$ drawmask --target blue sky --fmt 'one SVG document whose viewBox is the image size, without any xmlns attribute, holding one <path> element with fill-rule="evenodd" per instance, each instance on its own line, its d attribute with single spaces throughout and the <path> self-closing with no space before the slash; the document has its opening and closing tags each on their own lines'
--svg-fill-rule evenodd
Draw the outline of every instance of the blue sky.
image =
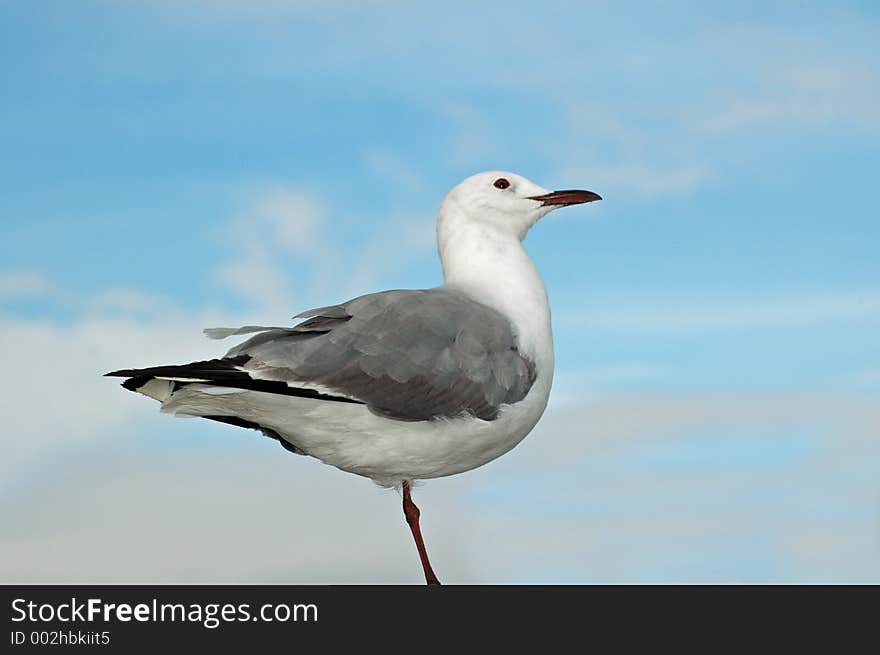
<svg viewBox="0 0 880 655">
<path fill-rule="evenodd" d="M 875 179 L 880 166 L 880 13 L 872 3 L 479 3 L 362 3 L 195 1 L 43 3 L 38 12 L 28 3 L 0 2 L 1 48 L 0 330 L 13 376 L 2 383 L 7 424 L 0 477 L 1 545 L 9 579 L 376 581 L 418 581 L 418 568 L 394 499 L 368 484 L 224 426 L 172 420 L 94 373 L 217 354 L 198 331 L 207 324 L 285 320 L 302 309 L 385 288 L 433 286 L 441 280 L 432 231 L 435 211 L 450 186 L 479 169 L 513 169 L 547 187 L 595 189 L 604 202 L 553 214 L 526 241 L 551 293 L 558 367 L 550 410 L 533 435 L 508 456 L 480 470 L 419 488 L 438 572 L 456 581 L 880 581 L 880 273 Z M 259 564 L 236 553 L 264 551 L 223 529 L 217 494 L 234 508 L 256 503 L 262 511 L 233 513 L 237 532 L 267 530 L 280 541 L 306 544 L 305 552 Z M 263 486 L 328 497 L 326 505 L 296 509 L 266 501 Z M 361 525 L 361 559 L 338 544 L 345 524 Z M 203 517 L 198 531 L 173 499 L 182 488 Z M 167 552 L 182 530 L 190 547 Z M 132 524 L 131 505 L 153 522 Z M 276 528 L 276 511 L 292 518 Z M 216 559 L 198 559 L 208 544 Z M 66 556 L 46 547 L 67 543 Z M 227 475 L 243 482 L 217 487 Z"/>
</svg>

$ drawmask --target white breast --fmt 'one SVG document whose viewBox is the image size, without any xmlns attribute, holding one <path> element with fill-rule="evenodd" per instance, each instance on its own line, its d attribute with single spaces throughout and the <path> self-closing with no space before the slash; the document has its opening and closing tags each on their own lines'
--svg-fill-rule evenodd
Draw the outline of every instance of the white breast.
<svg viewBox="0 0 880 655">
<path fill-rule="evenodd" d="M 550 310 L 546 289 L 538 272 L 519 239 L 515 235 L 500 233 L 486 226 L 465 222 L 446 221 L 438 224 L 438 245 L 446 286 L 457 289 L 478 301 L 495 309 L 510 320 L 521 352 L 535 362 L 539 375 L 545 374 L 552 380 L 554 362 Z"/>
</svg>

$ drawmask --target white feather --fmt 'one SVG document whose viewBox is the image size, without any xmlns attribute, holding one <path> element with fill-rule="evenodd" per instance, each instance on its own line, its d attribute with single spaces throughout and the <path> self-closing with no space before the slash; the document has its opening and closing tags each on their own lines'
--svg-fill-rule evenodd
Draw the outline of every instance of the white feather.
<svg viewBox="0 0 880 655">
<path fill-rule="evenodd" d="M 467 415 L 460 418 L 413 422 L 391 420 L 373 413 L 364 405 L 312 399 L 253 391 L 247 391 L 234 396 L 213 394 L 207 385 L 189 385 L 177 391 L 162 405 L 162 411 L 184 416 L 217 415 L 237 416 L 271 429 L 304 452 L 340 469 L 371 478 L 380 485 L 394 487 L 404 480 L 428 479 L 455 474 L 478 467 L 509 451 L 527 435 L 538 421 L 546 405 L 549 387 L 547 379 L 539 377 L 526 398 L 516 404 L 504 407 L 495 421 L 484 421 Z"/>
<path fill-rule="evenodd" d="M 158 376 L 153 379 L 177 382 L 185 382 L 189 383 L 198 382 L 209 382 L 209 380 L 201 378 L 178 377 L 170 376 Z"/>
<path fill-rule="evenodd" d="M 137 392 L 163 403 L 171 396 L 173 385 L 171 382 L 158 379 L 151 379 L 142 386 L 137 388 Z"/>
</svg>

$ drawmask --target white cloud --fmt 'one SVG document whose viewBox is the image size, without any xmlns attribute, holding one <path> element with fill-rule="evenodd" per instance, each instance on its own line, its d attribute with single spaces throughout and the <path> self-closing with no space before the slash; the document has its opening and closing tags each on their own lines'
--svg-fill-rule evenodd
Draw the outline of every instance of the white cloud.
<svg viewBox="0 0 880 655">
<path fill-rule="evenodd" d="M 237 236 L 242 239 L 254 238 L 253 230 L 262 232 L 267 228 L 264 238 L 270 239 L 286 252 L 306 258 L 316 251 L 323 256 L 326 244 L 325 230 L 326 226 L 326 210 L 323 204 L 309 193 L 278 186 L 262 194 L 249 211 L 244 223 L 237 225 Z"/>
<path fill-rule="evenodd" d="M 201 334 L 202 327 L 225 320 L 205 314 L 187 318 L 181 312 L 165 317 L 87 317 L 61 322 L 0 317 L 0 341 L 5 344 L 5 367 L 9 373 L 0 398 L 4 437 L 0 442 L 0 479 L 11 479 L 18 468 L 55 449 L 63 450 L 84 443 L 112 438 L 133 417 L 146 415 L 147 404 L 118 388 L 118 380 L 103 378 L 103 374 L 115 369 L 192 361 L 218 355 L 220 348 Z"/>
<path fill-rule="evenodd" d="M 379 290 L 375 286 L 383 276 L 396 272 L 435 250 L 434 217 L 396 214 L 372 222 L 369 235 L 358 244 L 344 238 L 343 219 L 312 194 L 280 185 L 256 193 L 250 205 L 232 222 L 229 231 L 234 256 L 216 272 L 216 278 L 227 288 L 267 316 L 288 316 L 309 307 L 347 299 L 352 296 Z M 288 279 L 295 279 L 295 294 Z"/>
<path fill-rule="evenodd" d="M 0 273 L 0 299 L 7 298 L 16 298 L 42 296 L 47 295 L 52 291 L 52 287 L 47 277 L 42 273 L 30 271 L 7 271 Z"/>
<path fill-rule="evenodd" d="M 880 387 L 880 366 L 870 367 L 871 366 L 859 369 L 851 375 L 851 381 L 868 388 Z"/>
<path fill-rule="evenodd" d="M 427 216 L 397 215 L 391 217 L 374 229 L 368 239 L 357 248 L 357 253 L 352 253 L 345 281 L 340 280 L 340 287 L 349 295 L 358 295 L 375 289 L 382 277 L 403 269 L 409 264 L 436 252 L 436 242 L 435 219 Z M 437 283 L 440 283 L 440 268 L 437 260 Z"/>
<path fill-rule="evenodd" d="M 219 268 L 216 274 L 217 279 L 228 289 L 263 313 L 281 315 L 295 306 L 294 296 L 284 272 L 267 246 L 256 241 L 248 243 L 244 242 L 238 244 L 239 251 L 233 260 Z"/>
<path fill-rule="evenodd" d="M 277 184 L 258 193 L 250 204 L 231 224 L 228 231 L 232 252 L 232 258 L 215 273 L 217 278 L 224 286 L 265 314 L 289 315 L 298 305 L 282 263 L 289 259 L 300 265 L 301 274 L 310 276 L 305 280 L 298 280 L 297 288 L 306 287 L 332 266 L 334 250 L 328 242 L 326 210 L 322 203 L 309 193 Z"/>
<path fill-rule="evenodd" d="M 553 77 L 540 90 L 555 99 L 560 108 L 560 121 L 567 121 L 567 141 L 563 147 L 554 142 L 549 149 L 554 160 L 564 159 L 557 176 L 584 180 L 599 190 L 649 197 L 690 194 L 723 177 L 730 165 L 727 150 L 716 151 L 729 138 L 745 130 L 772 128 L 777 133 L 797 131 L 860 129 L 875 130 L 880 126 L 880 68 L 875 61 L 851 54 L 831 40 L 824 40 L 813 34 L 800 34 L 797 27 L 774 30 L 743 24 L 719 28 L 709 23 L 686 44 L 671 50 L 642 44 L 638 54 L 643 63 L 634 69 L 621 67 L 622 78 L 637 89 L 652 85 L 639 77 L 647 72 L 664 76 L 681 65 L 677 58 L 684 50 L 703 57 L 691 74 L 703 74 L 698 87 L 642 97 L 637 104 L 627 100 L 603 101 L 575 86 L 558 89 Z M 846 33 L 853 25 L 828 25 L 827 29 Z"/>
<path fill-rule="evenodd" d="M 823 429 L 829 432 L 843 431 L 849 437 L 840 439 L 840 444 L 857 442 L 864 434 L 876 434 L 880 427 L 880 407 L 869 397 L 861 395 L 781 392 L 645 392 L 591 394 L 584 396 L 579 404 L 565 403 L 542 421 L 542 429 L 546 448 L 536 449 L 528 459 L 520 459 L 520 466 L 541 463 L 561 463 L 587 457 L 608 447 L 621 448 L 648 440 L 664 439 L 671 434 L 704 433 L 710 437 L 720 431 L 735 429 L 758 432 L 783 428 Z"/>
<path fill-rule="evenodd" d="M 140 290 L 128 289 L 109 289 L 90 296 L 81 303 L 85 311 L 96 314 L 113 313 L 155 316 L 165 314 L 173 314 L 181 312 L 169 298 L 160 294 Z"/>
<path fill-rule="evenodd" d="M 564 101 L 570 133 L 582 146 L 565 150 L 572 153 L 556 175 L 564 179 L 580 179 L 606 194 L 613 191 L 648 197 L 671 195 L 685 195 L 695 191 L 714 178 L 714 169 L 697 154 L 694 149 L 682 148 L 681 126 L 673 119 L 664 118 L 669 130 L 659 131 L 649 129 L 643 124 L 653 125 L 658 116 L 631 114 L 624 118 L 616 108 L 573 97 Z M 676 147 L 670 147 L 667 141 L 678 140 Z"/>
<path fill-rule="evenodd" d="M 637 157 L 625 157 L 620 161 L 603 160 L 598 158 L 591 158 L 589 164 L 576 163 L 564 168 L 558 175 L 562 178 L 583 180 L 606 195 L 612 192 L 623 193 L 634 193 L 640 196 L 649 197 L 672 195 L 686 195 L 699 189 L 713 178 L 714 174 L 710 166 L 700 163 L 691 163 L 678 161 L 649 164 Z"/>
<path fill-rule="evenodd" d="M 622 385 L 631 386 L 655 380 L 662 374 L 662 369 L 654 365 L 646 363 L 615 363 L 583 367 L 583 369 L 558 371 L 554 374 L 552 406 L 557 409 L 580 406 L 586 401 L 594 397 L 597 392 L 618 388 Z"/>
<path fill-rule="evenodd" d="M 635 299 L 615 298 L 613 310 L 596 305 L 579 315 L 561 315 L 558 321 L 560 325 L 619 331 L 654 331 L 679 332 L 732 329 L 772 328 L 799 325 L 817 325 L 831 322 L 859 320 L 877 322 L 880 318 L 880 292 L 870 290 L 861 292 L 826 292 L 785 296 L 774 298 L 734 299 L 708 304 L 704 301 L 683 302 L 669 299 L 658 306 L 658 299 Z"/>
<path fill-rule="evenodd" d="M 785 130 L 854 127 L 872 129 L 880 128 L 880 67 L 868 59 L 853 56 L 839 41 L 820 39 L 814 34 L 799 34 L 796 30 L 776 31 L 751 25 L 738 25 L 721 30 L 711 31 L 704 36 L 718 57 L 731 67 L 724 79 L 731 82 L 719 88 L 712 104 L 702 107 L 691 117 L 701 132 L 720 135 L 763 127 L 773 127 Z M 839 26 L 830 29 L 848 30 L 853 26 Z"/>
<path fill-rule="evenodd" d="M 426 181 L 419 171 L 419 167 L 403 159 L 399 154 L 389 150 L 381 149 L 375 149 L 365 153 L 364 159 L 368 169 L 374 176 L 381 180 L 382 186 L 396 190 L 399 194 L 401 190 L 408 192 L 417 192 L 426 189 Z"/>
<path fill-rule="evenodd" d="M 763 93 L 732 98 L 725 102 L 725 106 L 705 116 L 700 123 L 701 129 L 709 133 L 722 134 L 764 126 L 811 128 L 830 126 L 837 128 L 848 125 L 871 128 L 880 127 L 880 76 L 865 70 L 855 71 L 846 65 L 834 66 L 822 65 L 783 66 L 767 76 Z"/>
<path fill-rule="evenodd" d="M 95 581 L 257 582 L 420 582 L 421 569 L 395 493 L 284 451 L 268 439 L 249 432 L 241 448 L 138 454 L 123 452 L 101 457 L 102 467 L 79 466 L 72 479 L 54 482 L 4 513 L 7 528 L 0 540 L 0 579 L 7 581 Z M 453 523 L 443 502 L 433 504 L 417 489 L 413 494 L 424 510 L 423 527 L 433 555 L 444 562 L 447 578 L 472 578 L 465 556 L 452 552 L 459 530 L 442 528 Z M 63 543 L 65 548 L 50 548 L 53 543 Z"/>
</svg>

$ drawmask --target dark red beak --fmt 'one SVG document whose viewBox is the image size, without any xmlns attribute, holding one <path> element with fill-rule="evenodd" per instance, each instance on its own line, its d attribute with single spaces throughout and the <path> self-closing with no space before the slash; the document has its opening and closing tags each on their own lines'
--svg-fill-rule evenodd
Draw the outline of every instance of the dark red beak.
<svg viewBox="0 0 880 655">
<path fill-rule="evenodd" d="M 586 203 L 603 199 L 599 195 L 593 192 L 584 190 L 558 190 L 543 195 L 530 197 L 529 199 L 541 201 L 544 206 L 565 206 Z"/>
</svg>

